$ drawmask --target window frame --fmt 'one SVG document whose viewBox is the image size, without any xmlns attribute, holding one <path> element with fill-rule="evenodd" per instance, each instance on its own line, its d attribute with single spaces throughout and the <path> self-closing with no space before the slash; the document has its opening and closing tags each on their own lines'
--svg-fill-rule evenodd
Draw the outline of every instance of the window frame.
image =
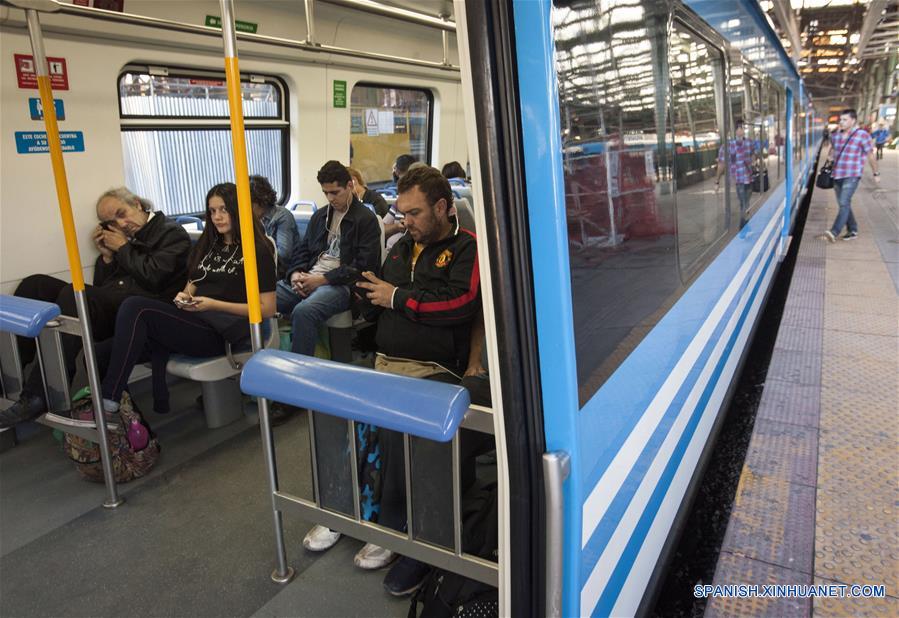
<svg viewBox="0 0 899 618">
<path fill-rule="evenodd" d="M 726 44 L 703 24 L 693 19 L 687 14 L 677 11 L 673 15 L 669 27 L 666 42 L 667 51 L 675 27 L 679 27 L 707 45 L 710 51 L 719 54 L 720 66 L 719 82 L 713 88 L 716 105 L 716 121 L 723 121 L 723 126 L 719 126 L 719 148 L 729 140 L 731 132 L 728 126 L 730 116 L 729 85 L 729 50 Z M 733 234 L 731 222 L 727 221 L 723 231 L 686 267 L 681 262 L 679 225 L 677 225 L 675 247 L 677 258 L 677 272 L 684 290 L 718 256 Z M 674 130 L 675 100 L 669 74 L 666 89 L 670 142 L 674 148 L 675 140 Z M 730 191 L 725 191 L 725 216 L 731 212 Z M 673 191 L 675 220 L 679 221 L 676 183 Z M 674 160 L 676 166 L 676 156 L 672 150 Z M 728 171 L 726 182 L 730 182 Z"/>
<path fill-rule="evenodd" d="M 119 119 L 120 132 L 145 131 L 231 131 L 230 116 L 124 115 L 122 108 L 121 81 L 126 74 L 143 73 L 150 75 L 163 75 L 167 77 L 205 79 L 226 82 L 226 73 L 222 71 L 176 66 L 129 63 L 120 70 L 116 79 L 116 94 Z M 281 195 L 276 203 L 281 206 L 287 204 L 291 194 L 290 153 L 291 147 L 290 138 L 289 91 L 285 80 L 277 75 L 241 72 L 241 82 L 265 83 L 276 86 L 280 94 L 279 107 L 280 118 L 266 117 L 244 116 L 245 131 L 272 130 L 279 130 L 282 136 L 282 146 L 280 156 L 282 168 L 281 187 Z M 202 214 L 200 211 L 190 214 Z"/>
<path fill-rule="evenodd" d="M 386 89 L 403 90 L 424 93 L 428 102 L 426 151 L 426 160 L 421 162 L 431 165 L 433 154 L 434 124 L 434 103 L 435 99 L 433 90 L 420 86 L 369 81 L 363 80 L 354 83 L 349 93 L 350 106 L 348 108 L 349 113 L 352 114 L 352 91 L 357 87 L 379 88 Z M 371 183 L 373 187 L 384 183 L 382 181 L 375 181 Z M 352 139 L 352 121 L 350 121 L 350 139 Z M 352 165 L 352 159 L 349 164 Z"/>
</svg>

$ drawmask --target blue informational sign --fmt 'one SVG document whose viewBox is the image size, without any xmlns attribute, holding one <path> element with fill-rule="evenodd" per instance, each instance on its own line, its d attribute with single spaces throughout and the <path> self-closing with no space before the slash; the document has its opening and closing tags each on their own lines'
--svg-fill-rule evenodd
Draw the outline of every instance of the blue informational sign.
<svg viewBox="0 0 899 618">
<path fill-rule="evenodd" d="M 17 153 L 21 154 L 40 153 L 49 152 L 49 148 L 45 131 L 15 131 L 15 137 Z M 84 144 L 83 132 L 79 131 L 68 131 L 59 133 L 63 152 L 84 152 L 85 149 Z"/>
<path fill-rule="evenodd" d="M 41 99 L 36 97 L 31 97 L 29 100 L 29 104 L 30 116 L 32 120 L 43 120 L 43 111 Z M 54 99 L 54 105 L 56 112 L 57 120 L 65 120 L 65 114 L 63 100 L 59 99 Z"/>
</svg>

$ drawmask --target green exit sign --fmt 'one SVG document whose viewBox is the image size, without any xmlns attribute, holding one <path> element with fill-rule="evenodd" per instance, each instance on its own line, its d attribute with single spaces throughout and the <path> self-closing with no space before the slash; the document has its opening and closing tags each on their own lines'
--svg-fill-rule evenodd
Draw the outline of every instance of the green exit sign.
<svg viewBox="0 0 899 618">
<path fill-rule="evenodd" d="M 258 24 L 254 23 L 236 20 L 235 23 L 235 28 L 237 32 L 252 33 L 257 34 Z M 221 19 L 219 16 L 207 15 L 205 21 L 205 26 L 221 29 L 222 25 Z"/>
<path fill-rule="evenodd" d="M 347 85 L 346 81 L 338 80 L 333 80 L 333 107 L 338 108 L 346 108 L 346 103 Z"/>
</svg>

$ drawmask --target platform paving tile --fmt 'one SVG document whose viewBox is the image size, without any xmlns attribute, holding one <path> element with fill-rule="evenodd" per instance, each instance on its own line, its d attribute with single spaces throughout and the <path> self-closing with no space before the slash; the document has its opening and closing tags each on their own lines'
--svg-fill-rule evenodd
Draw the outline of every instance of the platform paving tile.
<svg viewBox="0 0 899 618">
<path fill-rule="evenodd" d="M 840 310 L 829 306 L 824 309 L 823 328 L 846 332 L 854 332 L 878 335 L 891 336 L 895 334 L 896 328 L 896 323 L 892 316 L 886 315 Z"/>
<path fill-rule="evenodd" d="M 830 294 L 827 299 L 827 305 L 829 309 L 836 311 L 841 311 L 873 315 L 882 315 L 892 318 L 892 324 L 896 325 L 899 318 L 899 301 L 895 302 L 860 303 L 858 299 L 852 295 L 846 295 Z"/>
<path fill-rule="evenodd" d="M 809 314 L 814 311 L 822 312 L 824 303 L 824 295 L 815 291 L 805 291 L 798 289 L 795 290 L 791 289 L 791 293 L 784 307 L 784 311 L 794 311 L 799 309 L 801 313 Z"/>
<path fill-rule="evenodd" d="M 899 615 L 899 599 L 887 592 L 887 596 L 883 598 L 832 598 L 816 597 L 813 601 L 813 611 L 815 616 L 840 618 L 853 617 L 857 618 L 870 617 L 879 617 L 894 618 Z M 820 585 L 837 584 L 849 584 L 816 577 L 814 583 Z"/>
<path fill-rule="evenodd" d="M 812 487 L 816 485 L 817 471 L 818 433 L 816 428 L 805 427 L 761 418 L 757 418 L 746 457 L 745 464 L 754 474 Z"/>
<path fill-rule="evenodd" d="M 813 530 L 815 519 L 815 490 L 811 487 L 790 483 L 771 477 L 756 474 L 748 467 L 744 467 L 739 484 L 731 517 L 722 546 L 722 551 L 728 551 L 748 557 L 802 572 L 811 573 L 813 562 Z"/>
<path fill-rule="evenodd" d="M 781 327 L 788 326 L 796 326 L 800 327 L 821 329 L 824 325 L 824 318 L 822 312 L 810 312 L 807 308 L 794 304 L 785 305 L 781 319 Z"/>
<path fill-rule="evenodd" d="M 795 571 L 728 552 L 722 551 L 716 566 L 714 582 L 724 584 L 744 584 L 761 586 L 779 584 L 793 584 L 806 585 L 811 583 L 811 578 L 808 574 Z M 805 618 L 810 615 L 812 604 L 811 600 L 792 597 L 771 598 L 755 596 L 746 598 L 718 597 L 710 599 L 705 614 L 705 618 L 731 618 L 735 616 L 776 616 L 786 618 Z"/>
<path fill-rule="evenodd" d="M 811 295 L 814 298 L 819 298 L 818 303 L 822 303 L 823 295 L 820 290 L 823 288 L 824 277 L 822 268 L 820 277 L 815 270 L 808 269 L 800 274 L 800 278 L 795 278 L 796 272 L 794 269 L 794 278 L 791 282 L 790 289 L 790 295 L 786 302 L 793 303 L 797 301 L 796 296 L 800 295 L 805 296 Z"/>
<path fill-rule="evenodd" d="M 880 276 L 876 282 L 864 281 L 857 281 L 853 278 L 847 276 L 838 280 L 828 277 L 825 286 L 827 295 L 833 294 L 856 297 L 859 301 L 876 302 L 895 302 L 897 297 L 895 289 L 890 280 Z"/>
<path fill-rule="evenodd" d="M 780 327 L 774 346 L 775 350 L 783 350 L 815 354 L 821 354 L 823 345 L 823 331 L 820 329 L 806 328 L 795 326 Z"/>
<path fill-rule="evenodd" d="M 797 384 L 810 385 L 819 384 L 821 379 L 822 355 L 809 352 L 778 349 L 771 359 L 767 374 L 768 378 Z"/>
<path fill-rule="evenodd" d="M 817 428 L 820 409 L 820 388 L 816 385 L 799 385 L 781 380 L 767 379 L 757 413 L 757 422 L 762 419 L 773 420 L 794 425 Z"/>
<path fill-rule="evenodd" d="M 888 387 L 892 385 L 895 389 L 896 383 L 897 368 L 895 362 L 868 357 L 850 357 L 826 353 L 828 347 L 825 343 L 825 354 L 823 360 L 822 367 L 827 385 L 829 386 L 842 381 L 853 382 L 859 379 L 866 384 L 872 382 L 881 382 Z"/>
<path fill-rule="evenodd" d="M 828 340 L 828 349 L 838 350 L 843 357 L 892 363 L 894 368 L 899 367 L 899 337 L 886 335 L 850 332 L 834 329 L 830 329 L 827 334 Z"/>
</svg>

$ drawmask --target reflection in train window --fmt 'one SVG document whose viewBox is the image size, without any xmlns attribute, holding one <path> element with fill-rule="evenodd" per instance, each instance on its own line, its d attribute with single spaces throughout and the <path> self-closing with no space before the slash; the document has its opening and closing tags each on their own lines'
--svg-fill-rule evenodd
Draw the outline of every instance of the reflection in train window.
<svg viewBox="0 0 899 618">
<path fill-rule="evenodd" d="M 121 124 L 126 184 L 131 190 L 150 199 L 156 207 L 169 215 L 203 212 L 205 194 L 212 185 L 234 178 L 227 90 L 224 74 L 205 71 L 187 72 L 154 67 L 127 67 L 118 80 Z M 284 102 L 287 98 L 286 87 L 280 79 L 252 75 L 242 81 L 243 103 L 247 136 L 249 173 L 264 175 L 269 179 L 283 203 L 288 193 L 288 120 Z"/>
<path fill-rule="evenodd" d="M 723 58 L 720 52 L 676 22 L 672 28 L 668 51 L 671 86 L 672 128 L 674 135 L 677 226 L 679 267 L 686 280 L 699 266 L 701 259 L 714 244 L 726 234 L 728 227 L 725 192 L 719 190 L 714 183 L 721 144 L 720 127 L 724 125 L 723 92 Z"/>
<path fill-rule="evenodd" d="M 636 346 L 673 303 L 681 289 L 676 253 L 673 149 L 664 124 L 669 113 L 665 74 L 668 19 L 668 3 L 646 0 L 623 7 L 613 0 L 556 0 L 553 14 L 559 83 L 561 123 L 579 398 L 582 406 Z"/>
<path fill-rule="evenodd" d="M 433 94 L 425 90 L 373 84 L 357 84 L 352 89 L 351 102 L 350 161 L 352 166 L 361 171 L 367 183 L 380 183 L 392 181 L 393 164 L 398 155 L 411 154 L 418 161 L 430 163 Z"/>
</svg>

